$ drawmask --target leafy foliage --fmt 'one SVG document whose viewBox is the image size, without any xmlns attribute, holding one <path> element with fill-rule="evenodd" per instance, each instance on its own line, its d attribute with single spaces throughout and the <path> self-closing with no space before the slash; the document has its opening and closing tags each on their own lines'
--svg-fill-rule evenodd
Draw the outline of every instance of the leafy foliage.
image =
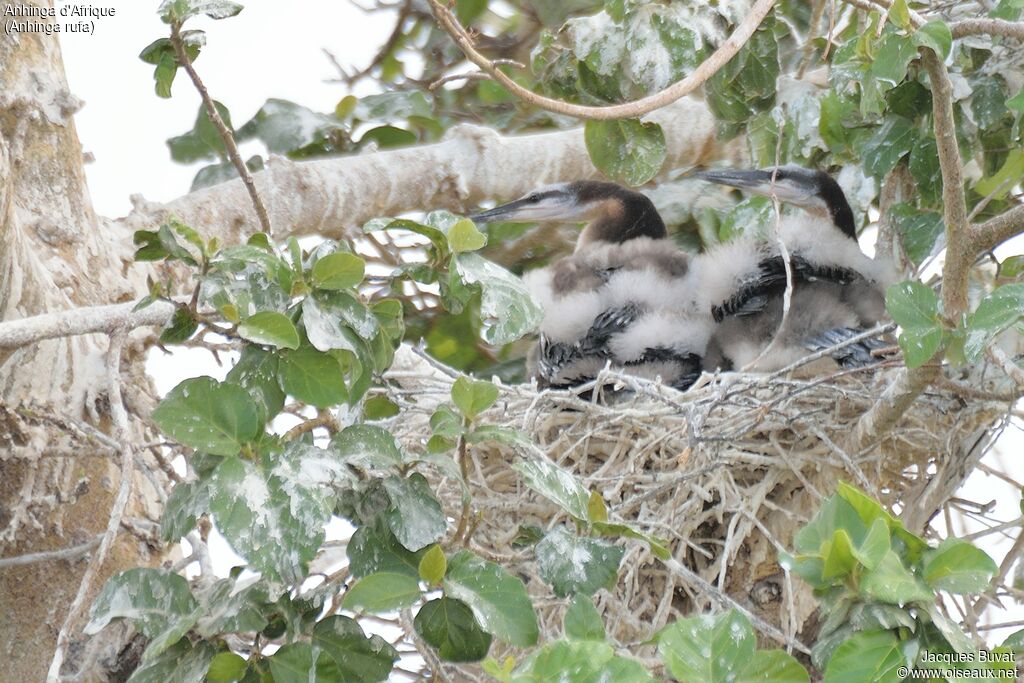
<svg viewBox="0 0 1024 683">
<path fill-rule="evenodd" d="M 552 255 L 542 244 L 506 269 L 488 256 L 524 232 L 507 226 L 480 227 L 444 210 L 420 216 L 371 220 L 352 243 L 326 241 L 311 249 L 256 234 L 244 245 L 219 245 L 174 218 L 135 235 L 137 261 L 166 261 L 191 274 L 192 300 L 181 304 L 159 338 L 167 346 L 216 337 L 242 347 L 225 380 L 189 378 L 170 392 L 152 415 L 161 432 L 190 452 L 190 478 L 175 487 L 165 508 L 160 535 L 170 542 L 213 524 L 257 578 L 244 584 L 237 575 L 204 585 L 163 570 L 136 569 L 111 578 L 93 605 L 89 633 L 124 618 L 151 640 L 132 681 L 379 681 L 388 678 L 400 653 L 378 635 L 367 635 L 359 620 L 409 609 L 415 633 L 446 662 L 476 662 L 501 681 L 652 681 L 652 674 L 607 635 L 596 603 L 612 598 L 627 545 L 638 541 L 661 561 L 670 558 L 668 543 L 616 519 L 601 494 L 538 453 L 526 434 L 487 421 L 502 406 L 500 384 L 460 376 L 433 414 L 423 443 L 400 447 L 390 430 L 404 409 L 384 378 L 400 341 L 421 341 L 436 359 L 483 376 L 515 377 L 519 339 L 536 329 L 541 312 L 513 271 Z M 805 6 L 782 3 L 703 89 L 724 137 L 744 136 L 757 163 L 840 167 L 862 223 L 882 184 L 909 177 L 917 188 L 888 210 L 903 256 L 917 268 L 943 246 L 942 181 L 922 53 L 935 51 L 966 89 L 955 101 L 958 145 L 978 170 L 969 181 L 968 208 L 983 217 L 1005 209 L 1024 172 L 1021 131 L 1024 93 L 1011 94 L 1007 79 L 983 66 L 991 51 L 959 39 L 939 20 L 914 29 L 908 4 L 900 1 L 837 26 L 827 50 L 799 50 L 809 19 Z M 974 645 L 936 603 L 935 593 L 974 594 L 985 591 L 998 568 L 986 554 L 965 541 L 949 538 L 932 548 L 865 493 L 841 483 L 781 561 L 815 588 L 824 620 L 811 659 L 826 681 L 896 680 L 898 668 L 918 665 L 921 651 L 975 653 Z M 530 73 L 502 66 L 521 84 L 570 101 L 603 105 L 649 95 L 690 74 L 744 15 L 743 3 L 651 3 L 628 0 L 511 3 L 493 12 L 487 0 L 458 0 L 458 19 L 512 38 L 506 42 L 484 34 L 490 52 L 519 60 L 532 48 Z M 475 78 L 428 90 L 423 87 L 465 64 L 419 3 L 408 3 L 390 44 L 367 71 L 389 91 L 358 98 L 348 94 L 328 113 L 274 98 L 235 131 L 236 140 L 257 142 L 270 154 L 306 159 L 431 142 L 465 119 L 513 130 L 551 128 L 575 123 L 519 105 L 499 84 Z M 562 525 L 523 524 L 520 545 L 564 611 L 563 638 L 542 643 L 534 604 L 520 576 L 470 549 L 477 511 L 467 474 L 474 448 L 491 441 L 516 454 L 513 468 L 527 491 L 559 506 Z M 886 296 L 907 365 L 917 367 L 945 352 L 951 360 L 975 362 L 994 340 L 1024 317 L 1019 256 L 1001 263 L 1001 282 L 965 317 L 948 319 L 933 288 L 911 279 L 892 287 Z M 808 681 L 809 673 L 786 651 L 756 648 L 753 628 L 744 613 L 732 611 L 678 619 L 656 638 L 661 663 L 679 681 Z M 664 131 L 651 121 L 587 121 L 583 137 L 593 164 L 608 178 L 640 186 L 661 174 L 667 153 Z M 167 141 L 173 161 L 203 162 L 194 189 L 235 177 L 220 134 L 201 107 L 190 130 Z M 718 215 L 702 214 L 680 229 L 695 247 L 726 241 L 767 222 L 773 207 L 766 199 L 747 199 Z M 206 43 L 205 32 L 180 29 L 198 15 L 222 20 L 242 10 L 227 0 L 165 0 L 158 10 L 194 61 Z M 418 256 L 383 273 L 367 266 L 360 240 L 412 239 Z M 325 526 L 339 517 L 354 526 L 344 570 L 314 571 L 310 563 L 324 555 Z M 139 54 L 154 70 L 156 93 L 168 98 L 179 64 L 170 38 L 159 38 Z M 828 60 L 829 83 L 820 89 L 791 79 L 801 60 Z M 431 482 L 443 478 L 461 492 L 462 510 L 444 509 Z M 153 282 L 140 307 L 178 292 L 181 282 Z M 1020 3 L 1003 1 L 992 15 L 1016 20 Z M 234 128 L 227 105 L 214 104 L 229 128 Z M 246 161 L 251 170 L 263 167 L 262 154 Z M 289 432 L 277 420 L 283 417 L 301 424 Z M 498 640 L 506 659 L 488 658 Z M 1022 648 L 1019 633 L 1005 647 Z"/>
<path fill-rule="evenodd" d="M 812 653 L 812 662 L 825 673 L 824 681 L 900 681 L 913 667 L 929 668 L 920 653 L 959 652 L 965 668 L 991 674 L 1011 663 L 1000 658 L 979 656 L 975 645 L 936 605 L 937 593 L 971 594 L 986 590 L 998 567 L 988 555 L 966 541 L 950 538 L 931 549 L 924 540 L 904 528 L 901 522 L 859 489 L 841 482 L 836 493 L 825 501 L 818 513 L 794 538 L 796 555 L 782 554 L 782 563 L 809 583 L 819 597 L 825 618 Z"/>
</svg>

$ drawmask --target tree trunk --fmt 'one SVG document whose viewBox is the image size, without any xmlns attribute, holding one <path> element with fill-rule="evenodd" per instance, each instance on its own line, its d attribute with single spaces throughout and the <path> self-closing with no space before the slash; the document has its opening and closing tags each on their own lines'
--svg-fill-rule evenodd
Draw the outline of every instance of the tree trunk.
<svg viewBox="0 0 1024 683">
<path fill-rule="evenodd" d="M 130 244 L 114 244 L 91 206 L 84 175 L 82 154 L 72 117 L 79 104 L 67 87 L 56 35 L 7 34 L 0 37 L 0 319 L 8 320 L 104 302 L 127 301 L 137 296 L 137 283 L 126 275 Z M 0 558 L 78 546 L 95 538 L 105 528 L 120 475 L 110 449 L 84 436 L 82 422 L 107 432 L 109 419 L 103 391 L 105 335 L 53 339 L 13 349 L 0 349 Z M 77 559 L 40 562 L 0 568 L 0 644 L 5 680 L 42 681 L 52 657 L 56 638 L 81 581 L 86 562 L 81 554 Z M 94 589 L 111 573 L 131 566 L 153 564 L 160 555 L 130 534 L 121 534 Z M 156 489 L 137 485 L 126 514 L 128 518 L 157 520 Z M 76 666 L 74 646 L 70 666 Z"/>
</svg>

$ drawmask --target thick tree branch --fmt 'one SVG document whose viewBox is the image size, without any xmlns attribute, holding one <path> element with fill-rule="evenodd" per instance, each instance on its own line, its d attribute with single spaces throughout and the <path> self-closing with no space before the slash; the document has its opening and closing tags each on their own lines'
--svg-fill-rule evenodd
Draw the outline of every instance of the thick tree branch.
<svg viewBox="0 0 1024 683">
<path fill-rule="evenodd" d="M 971 35 L 986 35 L 1008 37 L 1024 41 L 1024 22 L 1013 22 L 1000 19 L 970 19 L 956 22 L 950 25 L 951 35 L 955 39 Z"/>
<path fill-rule="evenodd" d="M 981 253 L 993 249 L 1002 243 L 1024 232 L 1024 205 L 1019 205 L 973 228 L 972 233 L 973 250 L 975 254 Z"/>
<path fill-rule="evenodd" d="M 264 232 L 273 235 L 270 219 L 265 206 L 257 190 L 253 177 L 241 157 L 232 133 L 217 110 L 212 98 L 190 60 L 180 34 L 180 24 L 172 24 L 170 39 L 179 63 L 186 71 L 200 95 L 209 118 L 224 144 L 230 158 L 246 188 Z"/>
<path fill-rule="evenodd" d="M 919 395 L 928 387 L 938 374 L 938 367 L 930 365 L 912 369 L 905 369 L 896 375 L 875 404 L 859 420 L 846 443 L 846 451 L 856 454 L 871 446 L 895 426 L 904 413 Z"/>
<path fill-rule="evenodd" d="M 95 333 L 110 333 L 118 329 L 128 330 L 148 325 L 164 324 L 174 312 L 174 304 L 160 301 L 138 311 L 134 311 L 135 303 L 131 303 L 79 308 L 61 312 L 45 314 L 23 319 L 0 322 L 0 348 L 15 348 L 43 340 Z"/>
<path fill-rule="evenodd" d="M 441 26 L 453 39 L 468 59 L 514 95 L 525 102 L 552 112 L 585 119 L 604 120 L 639 117 L 659 109 L 693 92 L 709 79 L 731 59 L 750 38 L 775 4 L 775 0 L 758 0 L 729 37 L 703 62 L 691 73 L 681 80 L 656 93 L 628 103 L 604 106 L 590 106 L 578 105 L 546 97 L 521 86 L 501 70 L 490 60 L 477 51 L 470 35 L 447 6 L 439 0 L 429 0 L 434 14 Z"/>
<path fill-rule="evenodd" d="M 490 199 L 516 197 L 543 183 L 595 177 L 597 173 L 586 151 L 581 129 L 505 137 L 488 128 L 464 124 L 455 129 L 440 143 L 360 155 L 296 163 L 285 159 L 272 159 L 269 170 L 254 175 L 265 197 L 270 193 L 276 240 L 307 233 L 339 238 L 371 218 L 428 208 L 444 208 L 462 212 Z M 192 193 L 165 205 L 140 206 L 120 225 L 129 230 L 148 228 L 172 213 L 208 237 L 219 236 L 224 243 L 240 242 L 260 227 L 254 221 L 243 182 L 235 180 Z M 716 150 L 716 120 L 704 103 L 686 98 L 652 114 L 649 119 L 660 124 L 665 132 L 668 152 L 664 169 L 685 167 L 708 161 Z"/>
<path fill-rule="evenodd" d="M 932 94 L 934 127 L 943 185 L 943 199 L 946 245 L 946 255 L 943 272 L 942 297 L 945 315 L 954 323 L 968 308 L 968 275 L 976 253 L 972 248 L 967 222 L 967 212 L 964 192 L 963 169 L 956 137 L 952 100 L 952 86 L 947 69 L 941 59 L 932 50 L 925 48 L 922 52 L 923 63 L 929 74 Z"/>
</svg>

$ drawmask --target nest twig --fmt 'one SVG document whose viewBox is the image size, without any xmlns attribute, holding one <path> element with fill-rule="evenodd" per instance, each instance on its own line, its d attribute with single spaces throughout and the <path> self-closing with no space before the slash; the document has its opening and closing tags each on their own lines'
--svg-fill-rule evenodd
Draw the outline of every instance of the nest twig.
<svg viewBox="0 0 1024 683">
<path fill-rule="evenodd" d="M 601 493 L 613 519 L 668 541 L 673 558 L 703 581 L 688 580 L 655 558 L 643 542 L 627 541 L 617 585 L 596 595 L 611 638 L 653 662 L 654 650 L 645 644 L 669 621 L 721 605 L 707 583 L 783 635 L 790 647 L 799 643 L 801 626 L 816 606 L 808 588 L 779 567 L 778 552 L 792 547 L 793 534 L 810 519 L 841 478 L 856 484 L 897 510 L 916 507 L 923 489 L 944 479 L 964 480 L 987 442 L 986 436 L 1011 407 L 998 399 L 997 380 L 972 382 L 972 387 L 991 390 L 993 398 L 966 401 L 945 387 L 926 390 L 881 441 L 860 452 L 846 452 L 841 445 L 853 424 L 870 407 L 895 371 L 879 369 L 822 377 L 776 376 L 737 373 L 708 377 L 686 392 L 606 371 L 593 385 L 591 401 L 569 391 L 540 390 L 530 385 L 504 386 L 499 402 L 481 417 L 484 421 L 523 430 L 540 449 L 525 456 L 548 459 L 576 475 L 590 490 Z M 546 531 L 571 520 L 559 507 L 527 488 L 511 466 L 517 456 L 507 447 L 483 444 L 471 449 L 470 484 L 481 520 L 472 538 L 473 549 L 526 579 L 538 613 L 543 638 L 559 637 L 565 605 L 539 577 L 533 550 L 513 545 L 521 525 L 536 524 Z M 407 444 L 419 443 L 429 431 L 427 419 L 439 403 L 446 402 L 453 377 L 407 352 L 397 364 L 395 398 L 403 405 L 402 420 L 392 428 Z M 438 491 L 447 510 L 459 510 L 460 488 L 440 480 Z M 914 516 L 927 521 L 947 501 L 927 501 L 935 507 Z"/>
</svg>

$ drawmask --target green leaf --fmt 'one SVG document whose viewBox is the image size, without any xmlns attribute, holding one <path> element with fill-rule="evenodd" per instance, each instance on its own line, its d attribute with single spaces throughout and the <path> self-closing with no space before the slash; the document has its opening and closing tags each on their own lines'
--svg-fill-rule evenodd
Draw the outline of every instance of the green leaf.
<svg viewBox="0 0 1024 683">
<path fill-rule="evenodd" d="M 167 24 L 182 23 L 191 17 L 203 14 L 213 19 L 218 20 L 234 16 L 242 11 L 243 5 L 227 0 L 163 0 L 157 11 L 162 20 Z"/>
<path fill-rule="evenodd" d="M 215 656 L 211 660 L 207 674 L 207 681 L 210 683 L 231 683 L 235 681 L 241 680 L 245 673 L 247 666 L 246 660 L 232 652 L 221 652 Z"/>
<path fill-rule="evenodd" d="M 514 464 L 513 468 L 523 476 L 527 486 L 552 501 L 581 522 L 588 519 L 589 492 L 576 477 L 547 460 L 524 460 Z"/>
<path fill-rule="evenodd" d="M 576 640 L 593 640 L 604 641 L 606 636 L 604 623 L 600 615 L 591 598 L 583 595 L 577 594 L 572 597 L 564 617 L 564 630 L 566 637 Z"/>
<path fill-rule="evenodd" d="M 883 36 L 868 72 L 869 77 L 877 79 L 882 85 L 881 92 L 885 92 L 902 82 L 906 76 L 908 66 L 918 55 L 916 48 L 905 37 L 895 33 L 888 33 Z"/>
<path fill-rule="evenodd" d="M 289 154 L 302 156 L 302 150 L 310 150 L 314 152 L 334 151 L 336 147 L 335 139 L 339 137 L 344 139 L 347 135 L 346 126 L 334 117 L 316 112 L 289 100 L 270 98 L 253 117 L 240 128 L 236 137 L 239 141 L 255 138 L 260 139 L 271 153 L 285 155 Z"/>
<path fill-rule="evenodd" d="M 938 297 L 932 289 L 916 281 L 908 281 L 891 285 L 886 292 L 886 306 L 893 318 L 903 329 L 898 340 L 908 367 L 918 367 L 932 358 L 940 348 L 945 335 L 938 316 Z"/>
<path fill-rule="evenodd" d="M 779 41 L 775 33 L 777 22 L 769 16 L 758 28 L 733 59 L 729 60 L 705 85 L 705 94 L 709 107 L 720 121 L 733 125 L 744 123 L 754 114 L 770 109 L 776 101 L 776 85 L 780 74 Z"/>
<path fill-rule="evenodd" d="M 384 149 L 405 146 L 417 143 L 418 137 L 414 132 L 394 126 L 386 125 L 372 128 L 363 133 L 359 140 L 359 145 L 363 146 L 373 142 L 380 148 Z"/>
<path fill-rule="evenodd" d="M 351 289 L 362 282 L 365 271 L 365 263 L 363 259 L 351 253 L 338 251 L 318 259 L 312 270 L 312 281 L 314 286 L 320 289 L 330 290 Z"/>
<path fill-rule="evenodd" d="M 446 530 L 446 519 L 440 504 L 435 497 L 427 480 L 420 473 L 413 473 L 406 479 L 393 476 L 384 480 L 383 484 L 390 497 L 391 505 L 385 514 L 388 524 L 395 536 L 404 547 L 414 552 L 419 550 L 442 539 Z"/>
<path fill-rule="evenodd" d="M 238 334 L 243 338 L 256 343 L 282 348 L 297 349 L 300 342 L 298 333 L 294 325 L 286 315 L 275 311 L 262 311 L 250 316 L 241 322 L 238 328 Z"/>
<path fill-rule="evenodd" d="M 976 657 L 977 650 L 971 638 L 964 632 L 964 628 L 946 616 L 932 601 L 926 605 L 927 614 L 935 628 L 939 631 L 945 641 L 943 649 L 947 646 L 958 653 Z"/>
<path fill-rule="evenodd" d="M 119 573 L 109 579 L 93 603 L 90 612 L 90 620 L 83 631 L 88 635 L 96 634 L 114 619 L 127 619 L 148 638 L 153 639 L 168 631 L 177 631 L 179 639 L 195 623 L 197 616 L 197 604 L 184 577 L 165 570 L 145 568 L 136 568 Z"/>
<path fill-rule="evenodd" d="M 183 381 L 169 392 L 153 412 L 152 418 L 165 434 L 186 446 L 215 455 L 234 455 L 240 451 L 242 444 L 254 440 L 261 429 L 257 407 L 244 389 L 233 384 L 221 383 L 209 377 L 199 377 Z"/>
<path fill-rule="evenodd" d="M 824 544 L 831 541 L 836 530 L 842 529 L 847 533 L 854 544 L 859 544 L 865 537 L 866 527 L 857 510 L 849 502 L 838 495 L 833 495 L 823 503 L 813 519 L 795 535 L 794 544 L 797 551 L 803 554 L 816 555 L 820 553 Z"/>
<path fill-rule="evenodd" d="M 297 350 L 285 352 L 281 356 L 279 368 L 280 381 L 286 393 L 301 401 L 319 408 L 324 408 L 345 402 L 348 396 L 340 363 L 333 355 L 322 353 L 312 348 L 303 347 Z"/>
<path fill-rule="evenodd" d="M 238 178 L 238 172 L 233 162 L 227 161 L 208 165 L 201 168 L 194 177 L 189 192 L 193 192 Z M 254 155 L 245 161 L 245 165 L 251 173 L 255 173 L 264 169 L 264 162 L 262 156 Z"/>
<path fill-rule="evenodd" d="M 996 563 L 983 551 L 966 541 L 954 538 L 947 538 L 937 548 L 924 552 L 923 578 L 928 585 L 937 590 L 943 590 L 960 594 L 981 592 L 986 588 L 998 569 Z"/>
<path fill-rule="evenodd" d="M 944 233 L 944 222 L 941 214 L 929 211 L 919 211 L 909 204 L 901 203 L 891 208 L 891 216 L 896 230 L 900 237 L 904 250 L 911 261 L 919 266 L 932 252 L 938 239 Z"/>
<path fill-rule="evenodd" d="M 332 437 L 330 447 L 348 464 L 363 469 L 385 469 L 402 464 L 403 458 L 401 450 L 393 435 L 382 427 L 364 424 L 356 424 L 348 427 Z"/>
<path fill-rule="evenodd" d="M 359 683 L 374 683 L 387 680 L 399 655 L 396 649 L 378 635 L 367 636 L 357 622 L 345 616 L 333 615 L 319 622 L 314 629 L 312 643 L 314 647 L 331 658 L 346 682 Z"/>
<path fill-rule="evenodd" d="M 479 381 L 463 376 L 454 381 L 451 391 L 451 397 L 456 406 L 464 417 L 469 420 L 473 420 L 496 401 L 499 393 L 498 389 L 492 382 Z"/>
<path fill-rule="evenodd" d="M 263 615 L 263 603 L 266 598 L 265 588 L 258 583 L 239 589 L 239 585 L 234 579 L 226 578 L 217 581 L 208 587 L 197 592 L 196 596 L 200 603 L 200 616 L 195 625 L 196 632 L 205 637 L 211 637 L 224 633 L 252 631 L 262 631 L 269 623 Z"/>
<path fill-rule="evenodd" d="M 447 597 L 428 601 L 420 610 L 414 620 L 414 626 L 420 637 L 438 651 L 438 655 L 445 661 L 460 662 L 479 661 L 486 656 L 491 644 L 492 637 L 480 627 L 468 605 L 460 600 Z"/>
<path fill-rule="evenodd" d="M 196 519 L 209 511 L 209 490 L 208 481 L 201 479 L 191 481 L 179 482 L 173 487 L 165 505 L 161 519 L 161 538 L 168 542 L 177 541 L 195 528 Z"/>
<path fill-rule="evenodd" d="M 485 631 L 511 645 L 527 648 L 537 642 L 539 631 L 531 601 L 521 580 L 510 574 L 501 566 L 484 560 L 467 551 L 461 551 L 449 560 L 448 571 L 443 583 L 446 595 L 463 601 L 471 608 L 478 622 Z"/>
<path fill-rule="evenodd" d="M 633 186 L 642 185 L 657 175 L 665 161 L 667 151 L 664 133 L 658 124 L 651 122 L 643 122 L 638 119 L 618 120 L 587 120 L 584 130 L 584 138 L 588 153 L 595 166 L 609 178 Z"/>
<path fill-rule="evenodd" d="M 991 195 L 997 199 L 1004 199 L 1024 176 L 1024 150 L 1018 149 L 1010 150 L 998 172 L 991 176 L 982 179 L 975 183 L 973 189 L 979 194 L 985 196 Z"/>
<path fill-rule="evenodd" d="M 275 353 L 253 345 L 244 345 L 238 360 L 227 375 L 226 382 L 240 386 L 247 391 L 257 406 L 261 422 L 266 423 L 279 413 L 283 407 L 286 396 L 278 381 L 279 359 Z"/>
<path fill-rule="evenodd" d="M 349 568 L 353 576 L 362 577 L 379 572 L 402 573 L 414 578 L 419 576 L 419 566 L 423 553 L 413 553 L 400 544 L 386 524 L 367 524 L 357 528 L 347 546 L 347 553 L 349 560 Z"/>
<path fill-rule="evenodd" d="M 810 678 L 808 673 L 793 656 L 781 649 L 756 651 L 749 665 L 738 680 L 748 683 L 809 683 Z"/>
<path fill-rule="evenodd" d="M 620 683 L 654 683 L 655 679 L 638 661 L 615 655 L 612 647 L 607 643 L 596 641 L 555 641 L 534 652 L 515 670 L 512 679 L 516 683 L 593 683 L 598 681 Z"/>
<path fill-rule="evenodd" d="M 184 342 L 194 334 L 198 327 L 198 323 L 186 308 L 177 307 L 171 319 L 161 331 L 159 340 L 163 344 L 178 344 Z"/>
<path fill-rule="evenodd" d="M 927 602 L 934 600 L 934 593 L 921 580 L 907 569 L 899 556 L 891 549 L 882 559 L 876 568 L 865 572 L 861 577 L 860 588 L 861 595 L 871 600 L 901 606 L 907 603 L 916 601 Z"/>
<path fill-rule="evenodd" d="M 204 683 L 211 663 L 216 653 L 214 646 L 208 642 L 201 642 L 194 646 L 187 639 L 183 639 L 153 659 L 144 658 L 144 660 L 133 672 L 127 683 L 167 683 L 172 680 L 176 683 Z"/>
<path fill-rule="evenodd" d="M 744 672 L 754 654 L 756 642 L 752 628 L 746 617 L 734 610 L 715 615 L 697 616 L 678 620 L 664 628 L 659 635 L 658 651 L 668 670 L 676 679 L 698 683 L 716 683 L 734 679 Z"/>
<path fill-rule="evenodd" d="M 447 560 L 444 552 L 439 545 L 433 545 L 427 551 L 420 560 L 418 571 L 420 578 L 431 585 L 439 585 L 443 579 L 447 569 Z"/>
<path fill-rule="evenodd" d="M 823 556 L 823 578 L 832 579 L 846 576 L 855 568 L 856 560 L 854 556 L 853 545 L 849 535 L 844 529 L 836 529 L 830 543 L 828 553 Z"/>
<path fill-rule="evenodd" d="M 917 136 L 917 131 L 912 121 L 904 117 L 892 115 L 887 117 L 881 127 L 861 145 L 862 163 L 865 171 L 879 178 L 884 177 L 894 169 L 899 160 L 913 149 Z"/>
<path fill-rule="evenodd" d="M 1024 316 L 1024 284 L 1010 284 L 998 287 L 983 298 L 978 307 L 969 317 L 967 325 L 967 337 L 964 349 L 965 356 L 968 362 L 976 362 L 995 338 L 1001 333 L 1012 326 Z"/>
<path fill-rule="evenodd" d="M 431 100 L 422 92 L 415 89 L 405 91 L 395 91 L 368 96 L 360 98 L 353 115 L 357 120 L 391 122 L 416 116 L 429 118 L 433 114 Z"/>
<path fill-rule="evenodd" d="M 484 326 L 483 335 L 486 341 L 496 345 L 507 344 L 537 329 L 543 317 L 543 312 L 530 296 L 523 282 L 510 272 L 474 253 L 461 253 L 454 258 L 454 269 L 467 285 L 479 284 L 482 291 L 480 314 Z"/>
<path fill-rule="evenodd" d="M 1024 648 L 1024 629 L 1015 632 L 1006 638 L 1006 639 L 1000 647 L 1012 649 L 1017 654 Z"/>
<path fill-rule="evenodd" d="M 623 548 L 601 540 L 580 537 L 561 526 L 548 533 L 536 546 L 537 561 L 541 578 L 552 585 L 555 596 L 562 597 L 573 594 L 591 595 L 599 589 L 612 584 L 617 576 L 619 565 L 624 554 Z"/>
<path fill-rule="evenodd" d="M 952 35 L 949 27 L 943 20 L 934 20 L 922 25 L 912 36 L 914 46 L 926 47 L 934 51 L 940 60 L 944 61 L 949 57 L 952 46 Z"/>
<path fill-rule="evenodd" d="M 863 683 L 868 680 L 877 683 L 897 683 L 903 678 L 896 673 L 906 663 L 898 639 L 892 631 L 864 631 L 855 634 L 840 645 L 835 651 L 828 663 L 824 679 L 825 683 Z"/>
<path fill-rule="evenodd" d="M 891 549 L 889 527 L 885 520 L 878 518 L 873 522 L 863 542 L 852 550 L 854 557 L 865 567 L 870 570 L 874 570 Z"/>
<path fill-rule="evenodd" d="M 363 405 L 363 414 L 365 419 L 373 421 L 380 420 L 384 420 L 395 416 L 399 414 L 400 410 L 399 406 L 384 395 L 378 394 L 367 399 Z"/>
<path fill-rule="evenodd" d="M 1013 97 L 1006 100 L 1006 104 L 1007 108 L 1024 113 L 1024 88 Z"/>
<path fill-rule="evenodd" d="M 314 663 L 311 644 L 307 642 L 294 642 L 285 645 L 276 651 L 268 660 L 274 683 L 309 683 L 314 670 Z"/>
<path fill-rule="evenodd" d="M 477 229 L 474 223 L 468 219 L 461 219 L 449 229 L 447 236 L 452 252 L 457 253 L 475 251 L 481 248 L 487 244 L 487 237 Z"/>
<path fill-rule="evenodd" d="M 379 572 L 360 579 L 348 589 L 343 599 L 342 606 L 348 610 L 378 613 L 394 611 L 412 605 L 420 598 L 421 594 L 418 581 L 409 575 L 401 573 Z"/>
<path fill-rule="evenodd" d="M 302 305 L 302 320 L 311 344 L 319 351 L 325 352 L 334 349 L 348 350 L 357 353 L 364 344 L 361 340 L 373 339 L 379 331 L 379 322 L 370 310 L 350 293 L 342 291 L 318 291 L 306 297 Z"/>
<path fill-rule="evenodd" d="M 170 138 L 166 142 L 169 148 L 172 160 L 185 164 L 203 160 L 219 160 L 226 157 L 226 150 L 219 132 L 209 117 L 205 105 L 200 104 L 192 130 L 182 135 Z M 230 130 L 231 120 L 230 113 L 224 105 L 218 102 L 214 102 L 215 109 Z"/>
<path fill-rule="evenodd" d="M 314 557 L 324 538 L 324 527 L 331 515 L 333 501 L 329 485 L 351 476 L 329 452 L 301 442 L 291 442 L 284 452 L 272 455 L 274 466 L 269 471 L 234 457 L 225 459 L 214 472 L 212 480 L 211 508 L 218 528 L 234 549 L 267 577 L 292 583 L 301 580 L 305 573 L 305 565 Z"/>
</svg>

